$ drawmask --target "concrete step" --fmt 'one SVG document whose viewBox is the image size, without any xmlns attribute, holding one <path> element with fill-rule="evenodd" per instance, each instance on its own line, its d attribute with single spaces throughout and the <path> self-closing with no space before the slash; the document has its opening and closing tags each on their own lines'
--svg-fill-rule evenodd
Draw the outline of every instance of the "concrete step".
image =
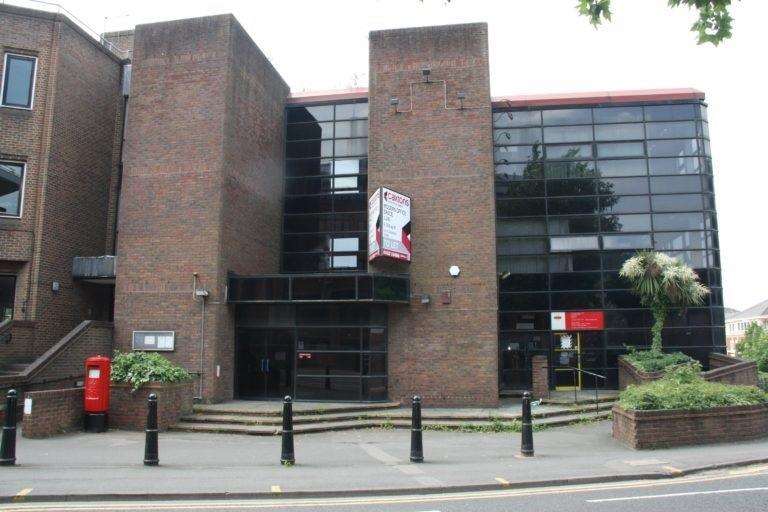
<svg viewBox="0 0 768 512">
<path fill-rule="evenodd" d="M 402 406 L 399 402 L 371 403 L 333 404 L 326 406 L 315 406 L 305 407 L 300 403 L 294 403 L 293 411 L 294 417 L 303 416 L 314 416 L 344 413 L 359 413 L 397 409 Z M 279 401 L 273 407 L 261 409 L 245 406 L 240 407 L 229 404 L 198 404 L 194 406 L 194 412 L 208 414 L 267 417 L 281 417 L 282 405 Z"/>
<path fill-rule="evenodd" d="M 410 420 L 411 410 L 404 408 L 387 410 L 364 412 L 325 414 L 294 416 L 294 424 L 298 425 L 305 424 L 340 422 L 359 420 L 383 421 Z M 183 423 L 202 423 L 280 426 L 283 419 L 279 416 L 264 416 L 252 414 L 220 414 L 197 413 L 180 418 Z M 479 411 L 475 414 L 465 412 L 459 413 L 432 413 L 428 409 L 423 411 L 422 416 L 423 420 L 446 421 L 487 422 L 492 420 L 511 421 L 520 418 L 520 414 L 502 414 L 490 416 L 486 413 Z M 539 419 L 566 416 L 581 413 L 590 413 L 596 410 L 593 403 L 581 406 L 565 408 L 546 411 L 533 411 L 533 417 Z M 611 409 L 613 403 L 601 403 L 597 405 L 599 411 L 607 411 Z"/>
<path fill-rule="evenodd" d="M 171 427 L 171 431 L 243 434 L 248 435 L 271 436 L 280 435 L 281 425 L 276 424 L 224 422 L 216 421 L 210 416 L 204 417 L 201 422 L 199 417 L 187 416 L 178 424 Z M 294 424 L 294 434 L 303 434 L 372 428 L 392 428 L 407 429 L 411 427 L 410 419 L 398 418 L 393 419 L 382 417 L 378 418 L 339 419 L 332 421 Z M 423 419 L 423 425 L 426 430 L 473 431 L 519 431 L 519 419 L 480 420 L 476 418 L 470 420 L 453 418 L 444 420 Z M 534 420 L 534 426 L 552 427 L 610 418 L 610 410 L 604 408 L 598 412 L 592 411 L 556 415 Z"/>
</svg>

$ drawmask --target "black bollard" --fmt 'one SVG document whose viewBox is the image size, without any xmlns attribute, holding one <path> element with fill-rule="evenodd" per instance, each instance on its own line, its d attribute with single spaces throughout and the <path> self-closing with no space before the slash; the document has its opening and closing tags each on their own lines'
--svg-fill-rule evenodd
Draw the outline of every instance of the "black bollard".
<svg viewBox="0 0 768 512">
<path fill-rule="evenodd" d="M 292 402 L 292 398 L 289 396 L 285 396 L 283 404 L 283 422 L 281 435 L 282 437 L 281 464 L 286 465 L 294 465 L 295 461 L 293 435 Z"/>
<path fill-rule="evenodd" d="M 148 396 L 148 406 L 145 446 L 144 465 L 151 466 L 155 466 L 159 464 L 158 451 L 158 434 L 157 411 L 157 395 L 153 393 Z"/>
<path fill-rule="evenodd" d="M 17 402 L 17 392 L 14 390 L 9 390 L 6 399 L 5 420 L 2 435 L 2 439 L 0 443 L 0 465 L 14 465 L 16 461 L 16 424 Z"/>
<path fill-rule="evenodd" d="M 533 430 L 531 410 L 531 393 L 527 391 L 523 393 L 522 406 L 522 430 L 521 455 L 525 457 L 530 457 L 534 456 L 533 436 Z"/>
<path fill-rule="evenodd" d="M 411 439 L 411 447 L 410 460 L 411 462 L 420 463 L 424 461 L 423 452 L 422 427 L 421 406 L 421 398 L 417 395 L 412 398 L 412 416 Z"/>
</svg>

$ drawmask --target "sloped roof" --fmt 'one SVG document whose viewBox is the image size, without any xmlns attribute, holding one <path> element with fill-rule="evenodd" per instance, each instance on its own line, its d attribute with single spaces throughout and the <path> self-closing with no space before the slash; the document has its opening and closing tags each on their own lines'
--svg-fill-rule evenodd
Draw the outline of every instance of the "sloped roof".
<svg viewBox="0 0 768 512">
<path fill-rule="evenodd" d="M 748 319 L 764 316 L 768 316 L 768 300 L 765 300 L 730 317 L 726 320 L 730 321 Z"/>
</svg>

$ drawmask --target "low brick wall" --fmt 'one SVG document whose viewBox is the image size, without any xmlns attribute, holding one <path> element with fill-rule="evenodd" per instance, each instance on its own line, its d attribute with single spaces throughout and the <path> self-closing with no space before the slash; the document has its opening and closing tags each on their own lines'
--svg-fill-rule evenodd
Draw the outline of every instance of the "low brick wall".
<svg viewBox="0 0 768 512">
<path fill-rule="evenodd" d="M 734 357 L 717 353 L 711 353 L 709 356 L 710 370 L 701 374 L 706 380 L 728 384 L 758 386 L 758 375 L 757 364 L 753 361 L 747 361 Z"/>
<path fill-rule="evenodd" d="M 768 436 L 768 405 L 720 407 L 707 410 L 677 410 L 627 411 L 622 409 L 617 405 L 613 406 L 613 438 L 634 449 L 651 449 L 690 445 L 698 445 L 748 440 Z"/>
<path fill-rule="evenodd" d="M 81 429 L 83 420 L 83 388 L 69 388 L 53 390 L 28 392 L 24 394 L 24 399 L 32 399 L 32 406 L 30 414 L 23 414 L 23 421 L 22 436 L 28 438 L 44 438 L 63 433 Z"/>
<path fill-rule="evenodd" d="M 180 417 L 192 411 L 194 392 L 194 381 L 190 380 L 185 382 L 175 383 L 149 383 L 143 386 L 137 392 L 132 393 L 129 384 L 112 383 L 111 387 L 109 415 L 108 419 L 110 428 L 130 430 L 142 430 L 146 428 L 147 406 L 147 399 L 150 393 L 155 393 L 158 398 L 158 425 L 160 430 L 165 430 L 170 426 L 178 422 Z"/>
<path fill-rule="evenodd" d="M 702 372 L 702 377 L 708 381 L 729 384 L 758 386 L 757 366 L 755 362 L 748 361 L 718 353 L 709 353 L 709 360 L 710 371 Z M 660 379 L 665 372 L 645 372 L 636 368 L 622 357 L 618 357 L 619 377 L 619 389 L 623 390 L 630 384 L 638 385 Z"/>
</svg>

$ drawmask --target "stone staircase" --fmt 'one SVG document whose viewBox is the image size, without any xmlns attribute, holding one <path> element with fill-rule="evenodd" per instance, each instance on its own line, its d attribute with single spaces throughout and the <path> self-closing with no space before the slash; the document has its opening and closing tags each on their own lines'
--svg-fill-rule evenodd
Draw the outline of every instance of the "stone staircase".
<svg viewBox="0 0 768 512">
<path fill-rule="evenodd" d="M 372 404 L 332 404 L 294 410 L 294 434 L 303 434 L 360 429 L 383 428 L 410 428 L 410 408 L 403 407 L 398 403 L 376 403 Z M 229 404 L 214 405 L 195 405 L 193 414 L 182 417 L 178 424 L 171 426 L 172 431 L 207 433 L 221 433 L 266 436 L 280 435 L 282 420 L 278 404 L 271 408 L 233 407 Z M 481 432 L 518 431 L 520 424 L 520 411 L 477 409 L 426 408 L 421 412 L 424 430 L 435 430 Z M 563 405 L 544 405 L 534 408 L 533 415 L 535 428 L 547 428 L 610 418 L 610 413 L 614 400 L 610 398 L 603 398 L 598 402 Z"/>
</svg>

